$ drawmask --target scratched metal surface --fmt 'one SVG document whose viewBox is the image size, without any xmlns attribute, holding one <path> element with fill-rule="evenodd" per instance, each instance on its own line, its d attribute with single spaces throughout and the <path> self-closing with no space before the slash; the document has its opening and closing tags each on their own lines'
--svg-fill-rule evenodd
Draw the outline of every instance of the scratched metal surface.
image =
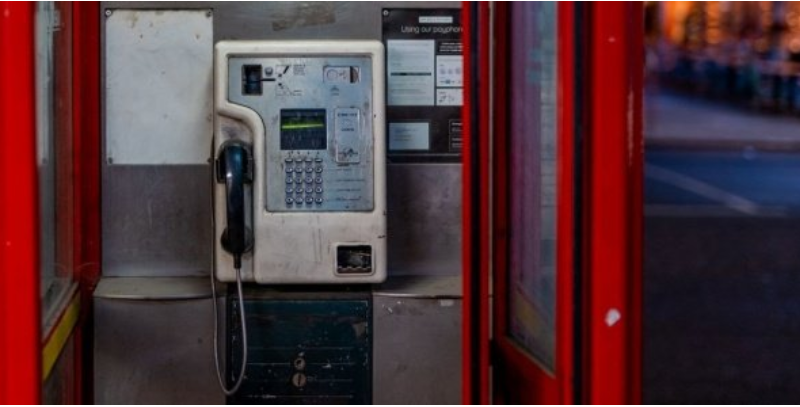
<svg viewBox="0 0 800 407">
<path fill-rule="evenodd" d="M 461 308 L 462 302 L 460 298 L 412 298 L 387 295 L 376 295 L 374 299 L 374 367 L 373 384 L 374 404 L 459 404 L 461 400 Z"/>
<path fill-rule="evenodd" d="M 213 73 L 210 68 L 213 64 L 213 16 L 206 10 L 176 10 L 169 13 L 140 10 L 117 10 L 104 17 L 105 25 L 104 37 L 105 49 L 104 69 L 105 75 L 106 160 L 115 164 L 153 165 L 205 164 L 213 130 Z"/>
<path fill-rule="evenodd" d="M 96 297 L 93 304 L 94 320 L 94 403 L 99 404 L 225 404 L 224 396 L 218 386 L 214 371 L 212 336 L 213 331 L 212 306 L 211 299 L 203 299 L 172 301 L 134 301 Z"/>
<path fill-rule="evenodd" d="M 107 277 L 159 277 L 207 275 L 211 268 L 212 254 L 212 232 L 210 190 L 211 175 L 209 166 L 105 166 L 103 177 L 103 275 Z"/>
<path fill-rule="evenodd" d="M 248 361 L 246 379 L 237 393 L 228 399 L 229 404 L 370 404 L 372 400 L 372 343 L 373 332 L 371 310 L 372 299 L 368 291 L 350 293 L 315 291 L 312 300 L 307 293 L 275 292 L 251 289 L 245 296 L 245 304 L 248 334 Z M 241 338 L 238 323 L 238 303 L 235 295 L 228 295 L 228 357 L 231 362 L 226 375 L 229 379 L 236 375 L 241 361 Z"/>
</svg>

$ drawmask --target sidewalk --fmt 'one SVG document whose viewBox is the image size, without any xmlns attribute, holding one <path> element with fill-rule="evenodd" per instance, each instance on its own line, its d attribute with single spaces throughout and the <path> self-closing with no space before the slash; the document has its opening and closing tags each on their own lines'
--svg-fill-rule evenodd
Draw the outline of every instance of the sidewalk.
<svg viewBox="0 0 800 407">
<path fill-rule="evenodd" d="M 644 136 L 647 147 L 699 149 L 737 149 L 752 148 L 771 151 L 800 151 L 800 116 L 793 116 L 785 114 L 761 113 L 747 108 L 685 95 L 655 91 L 646 93 L 644 104 Z"/>
</svg>

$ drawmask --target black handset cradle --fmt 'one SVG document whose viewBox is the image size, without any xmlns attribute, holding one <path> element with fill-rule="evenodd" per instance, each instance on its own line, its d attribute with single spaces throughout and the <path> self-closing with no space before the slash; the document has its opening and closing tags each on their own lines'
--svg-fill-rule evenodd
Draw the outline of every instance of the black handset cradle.
<svg viewBox="0 0 800 407">
<path fill-rule="evenodd" d="M 251 184 L 253 179 L 253 161 L 249 146 L 245 143 L 237 140 L 232 140 L 225 143 L 220 149 L 216 164 L 216 174 L 217 182 L 226 184 L 226 206 L 227 222 L 226 227 L 221 237 L 221 246 L 234 256 L 234 268 L 241 269 L 241 258 L 244 253 L 250 251 L 253 245 L 253 232 L 245 225 L 245 184 Z"/>
</svg>

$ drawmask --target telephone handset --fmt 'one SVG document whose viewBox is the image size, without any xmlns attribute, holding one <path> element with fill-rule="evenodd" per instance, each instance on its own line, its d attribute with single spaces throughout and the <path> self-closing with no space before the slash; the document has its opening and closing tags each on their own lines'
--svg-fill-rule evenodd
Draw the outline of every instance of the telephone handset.
<svg viewBox="0 0 800 407">
<path fill-rule="evenodd" d="M 224 230 L 220 238 L 221 247 L 233 256 L 233 265 L 235 270 L 240 314 L 240 328 L 242 332 L 243 345 L 242 350 L 242 360 L 238 377 L 230 389 L 225 385 L 220 370 L 218 354 L 218 341 L 217 336 L 218 320 L 216 285 L 213 274 L 211 278 L 212 294 L 214 313 L 214 357 L 217 375 L 222 391 L 229 396 L 235 394 L 241 386 L 244 380 L 247 361 L 247 336 L 241 273 L 242 256 L 253 249 L 253 233 L 246 225 L 245 184 L 251 184 L 253 180 L 253 161 L 249 146 L 244 141 L 232 139 L 225 142 L 218 148 L 219 152 L 215 164 L 216 182 L 225 185 L 225 205 L 226 221 Z"/>
<path fill-rule="evenodd" d="M 234 268 L 241 269 L 241 256 L 252 249 L 253 243 L 252 231 L 245 225 L 245 184 L 251 184 L 253 176 L 252 159 L 249 148 L 244 142 L 237 140 L 229 140 L 220 148 L 220 152 L 217 158 L 217 182 L 226 184 L 226 198 L 225 203 L 227 223 L 221 237 L 221 246 L 234 257 Z"/>
</svg>

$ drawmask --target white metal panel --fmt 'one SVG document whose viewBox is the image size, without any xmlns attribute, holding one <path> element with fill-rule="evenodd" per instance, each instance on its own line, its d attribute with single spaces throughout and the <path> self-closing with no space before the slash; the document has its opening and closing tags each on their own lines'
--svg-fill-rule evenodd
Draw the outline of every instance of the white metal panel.
<svg viewBox="0 0 800 407">
<path fill-rule="evenodd" d="M 168 164 L 206 164 L 209 157 L 213 130 L 212 124 L 213 64 L 213 18 L 210 10 L 117 10 L 106 11 L 105 40 L 105 85 L 106 153 L 109 164 L 157 165 Z"/>
</svg>

